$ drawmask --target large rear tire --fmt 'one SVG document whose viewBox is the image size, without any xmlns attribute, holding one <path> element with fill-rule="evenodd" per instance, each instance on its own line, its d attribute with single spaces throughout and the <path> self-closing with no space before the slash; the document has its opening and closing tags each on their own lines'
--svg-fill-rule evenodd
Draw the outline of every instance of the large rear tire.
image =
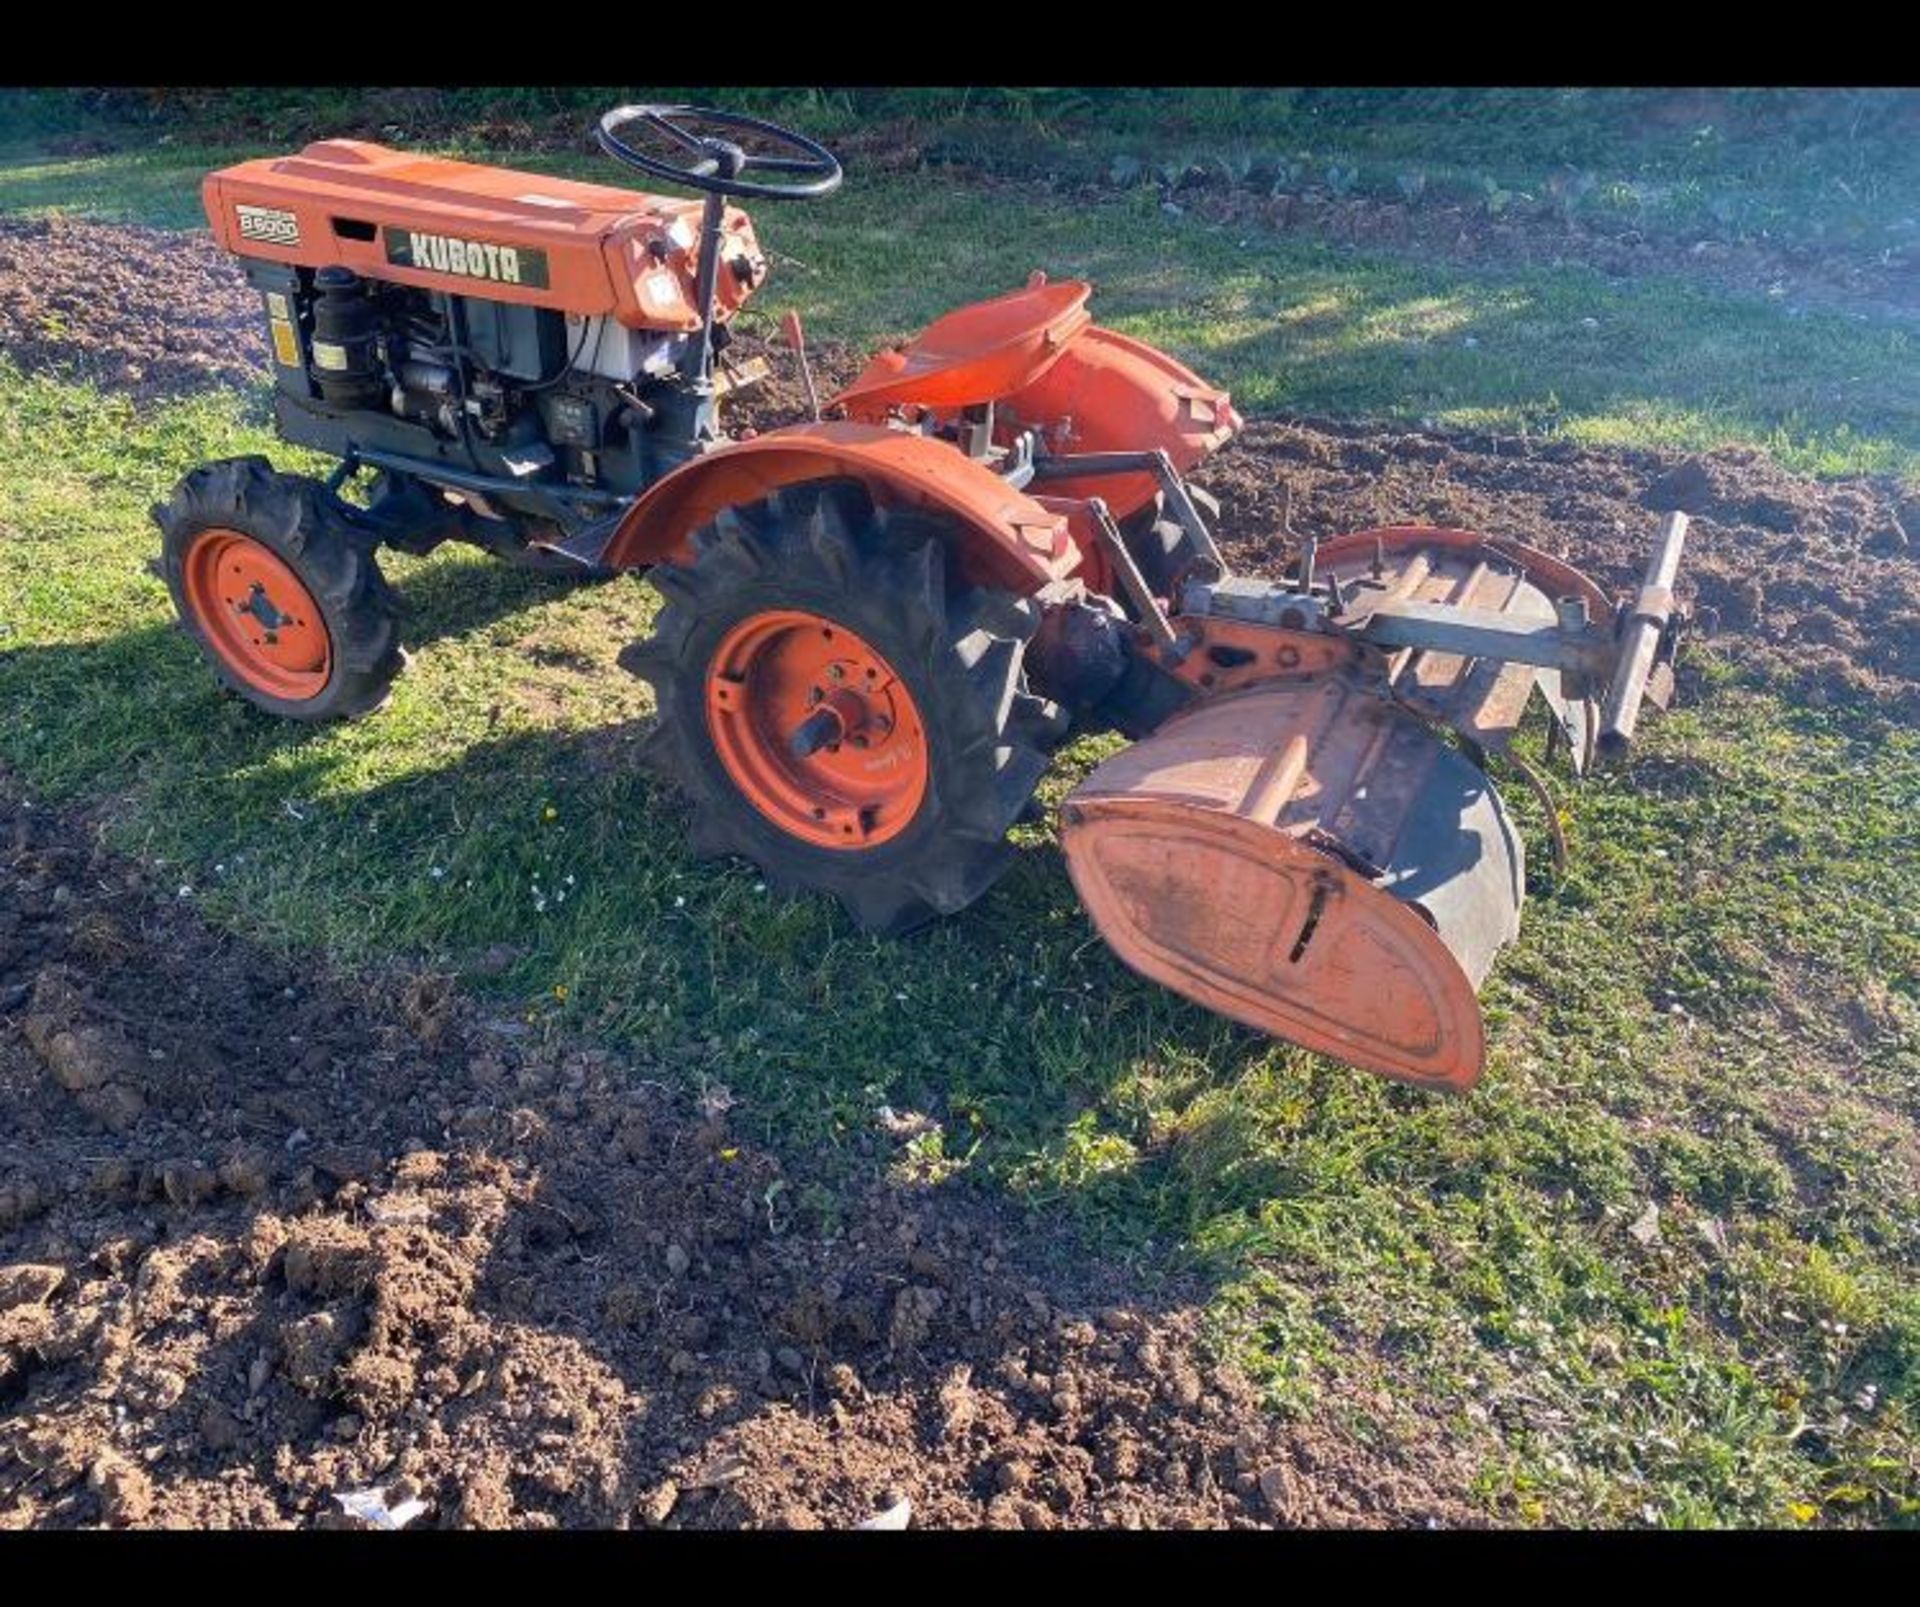
<svg viewBox="0 0 1920 1607">
<path fill-rule="evenodd" d="M 1026 598 L 949 583 L 947 529 L 927 515 L 878 506 L 851 480 L 786 487 L 760 502 L 724 512 L 694 538 L 692 563 L 654 568 L 650 577 L 667 599 L 652 636 L 623 651 L 621 663 L 654 685 L 660 720 L 646 754 L 693 802 L 696 852 L 747 858 L 779 889 L 830 892 L 864 929 L 894 935 L 970 904 L 1008 867 L 1014 854 L 1005 834 L 1026 810 L 1066 722 L 1058 706 L 1026 691 L 1022 658 L 1039 616 Z"/>
<path fill-rule="evenodd" d="M 372 544 L 355 531 L 326 489 L 309 478 L 276 472 L 264 457 L 250 456 L 201 465 L 182 478 L 169 501 L 151 511 L 163 534 L 162 573 L 183 624 L 224 684 L 270 714 L 310 722 L 355 717 L 379 709 L 404 661 L 397 627 L 397 606 L 373 558 Z"/>
</svg>

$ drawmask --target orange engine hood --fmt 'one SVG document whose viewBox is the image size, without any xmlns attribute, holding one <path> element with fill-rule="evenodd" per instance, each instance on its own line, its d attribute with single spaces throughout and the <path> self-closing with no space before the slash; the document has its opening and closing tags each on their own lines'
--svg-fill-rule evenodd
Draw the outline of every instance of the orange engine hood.
<svg viewBox="0 0 1920 1607">
<path fill-rule="evenodd" d="M 216 239 L 235 255 L 314 267 L 342 265 L 371 278 L 549 308 L 581 316 L 609 315 L 630 327 L 689 332 L 700 327 L 695 288 L 702 203 L 505 168 L 416 155 L 357 140 L 312 143 L 295 156 L 252 160 L 214 172 L 203 183 L 203 203 Z M 716 300 L 722 320 L 737 310 L 764 278 L 766 265 L 745 212 L 728 207 Z"/>
</svg>

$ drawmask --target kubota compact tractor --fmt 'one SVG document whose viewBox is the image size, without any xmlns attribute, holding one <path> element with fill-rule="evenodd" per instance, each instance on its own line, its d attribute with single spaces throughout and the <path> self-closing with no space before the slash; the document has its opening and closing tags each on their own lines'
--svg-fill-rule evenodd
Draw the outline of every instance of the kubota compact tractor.
<svg viewBox="0 0 1920 1607">
<path fill-rule="evenodd" d="M 1644 695 L 1664 702 L 1679 619 L 1672 593 L 1686 521 L 1669 518 L 1637 596 L 1622 603 L 1543 550 L 1458 530 L 1395 525 L 1305 544 L 1289 582 L 1230 575 L 1209 529 L 1218 507 L 1183 477 L 1241 427 L 1228 396 L 1161 352 L 1091 322 L 1087 283 L 1045 281 L 951 313 L 872 363 L 810 421 L 730 439 L 722 410 L 749 373 L 726 357 L 730 322 L 768 273 L 749 218 L 727 199 L 818 199 L 841 183 L 839 162 L 814 140 L 733 111 L 628 105 L 601 120 L 598 141 L 618 162 L 706 197 L 695 202 L 332 140 L 210 174 L 203 193 L 212 228 L 263 297 L 283 437 L 341 460 L 325 485 L 246 457 L 196 468 L 155 515 L 164 533 L 164 572 L 182 619 L 224 681 L 266 711 L 313 721 L 377 708 L 402 661 L 393 603 L 374 563 L 383 543 L 419 553 L 450 537 L 582 572 L 645 570 L 666 599 L 652 635 L 621 655 L 657 692 L 656 753 L 693 801 L 696 846 L 754 860 L 775 886 L 831 892 L 865 928 L 896 933 L 976 900 L 1010 861 L 1007 837 L 1068 729 L 1114 728 L 1140 740 L 1100 765 L 1063 803 L 1059 834 L 1073 882 L 1099 930 L 1134 969 L 1236 1020 L 1386 1075 L 1449 1089 L 1473 1084 L 1485 1059 L 1476 988 L 1519 921 L 1523 846 L 1484 768 L 1539 693 L 1575 772 L 1629 745 Z M 337 494 L 362 471 L 374 474 L 364 509 Z"/>
</svg>

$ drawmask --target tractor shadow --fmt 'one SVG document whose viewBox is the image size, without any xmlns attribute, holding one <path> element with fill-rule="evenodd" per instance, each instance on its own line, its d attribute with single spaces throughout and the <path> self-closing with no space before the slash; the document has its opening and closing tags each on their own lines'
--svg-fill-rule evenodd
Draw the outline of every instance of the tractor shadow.
<svg viewBox="0 0 1920 1607">
<path fill-rule="evenodd" d="M 1144 1075 L 1228 1089 L 1277 1053 L 1272 1040 L 1224 1020 L 1129 972 L 1107 949 L 1078 903 L 1049 827 L 1020 829 L 1013 867 L 969 909 L 898 940 L 867 936 L 827 897 L 775 894 L 750 864 L 697 860 L 688 845 L 690 813 L 679 793 L 640 764 L 651 716 L 576 729 L 519 729 L 384 780 L 356 780 L 379 762 L 382 713 L 347 727 L 302 727 L 270 719 L 216 688 L 184 633 L 165 623 L 85 644 L 17 649 L 0 657 L 1 759 L 60 794 L 121 799 L 111 811 L 188 883 L 214 889 L 220 868 L 245 865 L 250 902 L 222 916 L 243 926 L 260 910 L 295 943 L 347 947 L 347 963 L 447 974 L 502 1020 L 536 1015 L 541 1030 L 670 1067 L 680 1087 L 720 1084 L 756 1105 L 763 1135 L 807 1148 L 880 1105 L 924 1115 L 941 1136 L 926 1145 L 932 1170 L 989 1179 L 1016 1156 L 1031 1159 L 1055 1189 L 1128 1213 L 1174 1187 L 1184 1157 L 1129 1130 L 1122 1115 Z M 466 564 L 425 564 L 402 583 L 426 641 L 478 627 L 554 593 L 546 578 Z M 1284 1178 L 1284 1156 L 1245 1169 L 1235 1189 L 1251 1202 Z M 1299 1053 L 1297 1075 L 1310 1094 L 1355 1076 Z M 399 741 L 410 755 L 422 751 L 417 708 Z M 1098 1167 L 1079 1164 L 1089 1143 L 1104 1157 Z"/>
<path fill-rule="evenodd" d="M 324 754 L 337 727 L 273 720 L 220 689 L 203 657 L 174 618 L 161 581 L 143 572 L 133 584 L 152 587 L 166 613 L 165 620 L 99 638 L 47 646 L 10 646 L 0 633 L 0 705 L 8 720 L 0 760 L 10 751 L 29 774 L 50 764 L 62 783 L 96 795 L 118 792 L 129 770 L 151 764 L 230 782 L 265 765 L 293 789 L 319 782 L 337 762 Z M 400 608 L 401 643 L 412 651 L 455 640 L 574 593 L 632 587 L 633 578 L 585 581 L 521 570 L 456 549 L 444 549 L 425 560 L 381 558 Z"/>
<path fill-rule="evenodd" d="M 450 543 L 425 560 L 396 560 L 385 552 L 379 560 L 401 605 L 402 640 L 412 646 L 426 646 L 467 633 L 533 607 L 583 591 L 590 595 L 604 588 L 627 588 L 637 584 L 637 575 L 587 579 L 517 568 L 509 563 Z"/>
</svg>

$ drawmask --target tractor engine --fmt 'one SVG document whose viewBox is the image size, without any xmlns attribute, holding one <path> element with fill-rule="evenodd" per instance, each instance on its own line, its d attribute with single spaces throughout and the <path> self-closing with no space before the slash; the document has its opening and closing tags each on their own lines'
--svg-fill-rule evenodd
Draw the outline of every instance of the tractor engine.
<svg viewBox="0 0 1920 1607">
<path fill-rule="evenodd" d="M 474 458 L 488 474 L 523 479 L 533 491 L 555 480 L 569 487 L 631 495 L 650 478 L 646 440 L 652 421 L 675 406 L 678 369 L 690 336 L 628 329 L 607 315 L 589 317 L 371 280 L 341 265 L 289 273 L 252 266 L 250 278 L 274 280 L 286 288 L 266 290 L 269 325 L 285 325 L 275 342 L 292 341 L 304 354 L 299 366 L 284 365 L 280 378 L 282 424 L 301 443 L 338 452 L 343 434 L 362 447 L 386 444 L 415 456 Z"/>
<path fill-rule="evenodd" d="M 290 158 L 244 163 L 208 177 L 207 215 L 261 296 L 274 361 L 276 422 L 285 438 L 415 488 L 430 485 L 504 530 L 518 518 L 568 531 L 603 517 L 718 439 L 717 400 L 751 377 L 727 362 L 728 322 L 765 278 L 766 264 L 744 211 L 724 208 L 711 264 L 711 320 L 703 317 L 701 206 L 606 186 L 419 157 L 353 141 L 323 141 Z"/>
</svg>

